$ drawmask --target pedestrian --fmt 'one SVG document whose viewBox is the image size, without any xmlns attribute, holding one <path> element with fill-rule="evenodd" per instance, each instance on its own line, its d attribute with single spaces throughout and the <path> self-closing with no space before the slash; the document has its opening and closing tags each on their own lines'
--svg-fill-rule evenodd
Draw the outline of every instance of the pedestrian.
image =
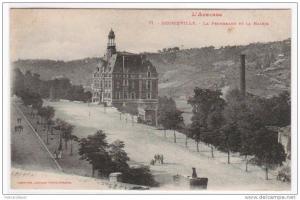
<svg viewBox="0 0 300 200">
<path fill-rule="evenodd" d="M 155 163 L 159 160 L 159 156 L 160 155 L 156 154 L 154 156 Z"/>
<path fill-rule="evenodd" d="M 161 161 L 161 155 L 159 154 L 158 153 L 157 157 L 160 164 L 162 164 Z"/>
<path fill-rule="evenodd" d="M 160 158 L 161 164 L 164 164 L 164 160 L 163 162 L 164 158 L 162 154 L 161 153 Z"/>
<path fill-rule="evenodd" d="M 58 154 L 56 150 L 54 151 L 55 159 L 58 159 Z"/>
</svg>

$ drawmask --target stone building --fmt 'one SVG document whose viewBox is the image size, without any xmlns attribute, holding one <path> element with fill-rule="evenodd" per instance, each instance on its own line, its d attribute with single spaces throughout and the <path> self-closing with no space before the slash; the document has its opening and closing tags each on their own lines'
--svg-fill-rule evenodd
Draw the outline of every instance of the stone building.
<svg viewBox="0 0 300 200">
<path fill-rule="evenodd" d="M 112 29 L 108 35 L 107 51 L 103 59 L 103 63 L 100 63 L 93 74 L 92 89 L 93 96 L 92 97 L 92 102 L 99 103 L 120 108 L 121 107 L 125 107 L 131 105 L 136 106 L 139 113 L 140 118 L 146 122 L 157 126 L 158 89 L 158 74 L 155 67 L 152 64 L 144 55 L 125 52 L 117 52 L 116 48 L 114 31 Z"/>
</svg>

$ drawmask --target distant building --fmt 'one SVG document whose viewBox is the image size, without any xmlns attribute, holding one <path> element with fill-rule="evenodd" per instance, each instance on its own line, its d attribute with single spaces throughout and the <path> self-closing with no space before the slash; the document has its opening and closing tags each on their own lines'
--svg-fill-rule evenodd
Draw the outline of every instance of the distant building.
<svg viewBox="0 0 300 200">
<path fill-rule="evenodd" d="M 93 96 L 92 97 L 92 102 L 101 103 L 105 104 L 109 106 L 120 107 L 131 104 L 137 106 L 141 119 L 156 126 L 157 124 L 158 91 L 158 74 L 155 67 L 152 64 L 144 55 L 125 52 L 116 52 L 115 35 L 112 29 L 108 35 L 108 39 L 106 55 L 104 57 L 104 63 L 99 64 L 93 74 L 92 89 Z"/>
</svg>

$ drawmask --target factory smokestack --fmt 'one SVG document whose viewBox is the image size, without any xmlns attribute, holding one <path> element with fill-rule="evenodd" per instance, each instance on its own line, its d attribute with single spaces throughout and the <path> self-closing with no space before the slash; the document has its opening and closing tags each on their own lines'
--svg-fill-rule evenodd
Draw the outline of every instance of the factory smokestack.
<svg viewBox="0 0 300 200">
<path fill-rule="evenodd" d="M 240 56 L 241 63 L 240 70 L 240 89 L 241 93 L 245 96 L 246 92 L 246 86 L 245 71 L 245 56 L 246 55 L 242 54 Z"/>
</svg>

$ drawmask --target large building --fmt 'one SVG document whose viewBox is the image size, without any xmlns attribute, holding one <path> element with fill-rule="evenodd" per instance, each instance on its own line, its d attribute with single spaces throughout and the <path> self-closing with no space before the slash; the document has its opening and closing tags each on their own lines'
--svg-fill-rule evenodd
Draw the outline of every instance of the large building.
<svg viewBox="0 0 300 200">
<path fill-rule="evenodd" d="M 112 29 L 108 35 L 108 39 L 106 55 L 104 56 L 103 63 L 99 63 L 93 75 L 92 89 L 93 91 L 92 101 L 98 103 L 102 103 L 109 106 L 120 107 L 129 105 L 133 105 L 137 107 L 139 112 L 139 116 L 146 122 L 157 126 L 158 89 L 158 74 L 155 67 L 152 64 L 144 55 L 125 52 L 117 52 L 116 48 L 114 31 Z"/>
</svg>

